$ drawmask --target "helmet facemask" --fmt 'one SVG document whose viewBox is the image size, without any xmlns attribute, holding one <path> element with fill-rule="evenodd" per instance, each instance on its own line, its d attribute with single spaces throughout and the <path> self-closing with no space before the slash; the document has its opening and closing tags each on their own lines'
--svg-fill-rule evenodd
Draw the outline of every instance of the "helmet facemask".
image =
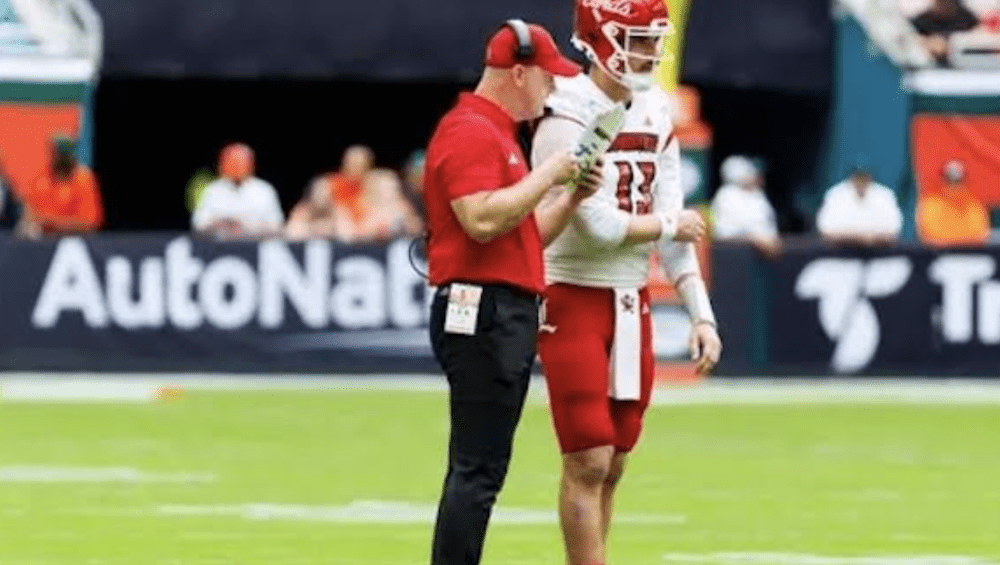
<svg viewBox="0 0 1000 565">
<path fill-rule="evenodd" d="M 657 71 L 661 62 L 667 55 L 665 49 L 665 39 L 674 32 L 672 26 L 668 19 L 653 20 L 648 26 L 630 26 L 612 21 L 605 23 L 600 29 L 614 49 L 614 53 L 605 62 L 595 59 L 613 79 L 633 91 L 644 91 L 649 89 L 655 84 Z M 645 46 L 652 44 L 652 50 Z"/>
</svg>

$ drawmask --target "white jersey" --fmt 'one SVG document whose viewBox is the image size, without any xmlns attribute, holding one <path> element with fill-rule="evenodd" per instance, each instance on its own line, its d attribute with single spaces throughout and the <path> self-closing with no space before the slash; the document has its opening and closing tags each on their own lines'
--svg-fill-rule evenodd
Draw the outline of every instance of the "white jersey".
<svg viewBox="0 0 1000 565">
<path fill-rule="evenodd" d="M 777 237 L 778 231 L 775 212 L 762 189 L 749 190 L 735 184 L 726 184 L 719 188 L 711 204 L 714 234 L 717 239 L 734 239 L 748 237 Z"/>
<path fill-rule="evenodd" d="M 818 231 L 822 234 L 864 236 L 882 234 L 900 235 L 903 219 L 894 191 L 886 186 L 872 181 L 863 197 L 859 196 L 857 191 L 851 181 L 844 181 L 832 187 L 826 193 L 816 221 Z"/>
<path fill-rule="evenodd" d="M 683 207 L 683 194 L 680 181 L 680 161 L 679 144 L 673 133 L 669 98 L 661 89 L 655 87 L 648 91 L 634 94 L 625 116 L 624 126 L 604 156 L 603 183 L 598 192 L 580 204 L 568 226 L 545 250 L 546 282 L 562 282 L 584 286 L 614 288 L 637 288 L 645 286 L 649 277 L 650 254 L 654 249 L 655 243 L 628 245 L 623 244 L 629 219 L 635 215 L 665 212 L 676 215 Z M 572 150 L 588 124 L 595 116 L 612 108 L 615 103 L 585 74 L 570 79 L 556 78 L 556 89 L 547 102 L 549 113 L 538 125 L 533 142 L 532 162 L 535 167 L 556 152 Z M 675 281 L 685 273 L 698 273 L 693 244 L 670 242 L 662 247 L 663 262 L 671 279 Z"/>
<path fill-rule="evenodd" d="M 276 191 L 270 183 L 256 177 L 250 177 L 237 187 L 233 181 L 227 178 L 220 178 L 207 185 L 192 216 L 192 227 L 197 230 L 205 229 L 220 220 L 233 220 L 239 223 L 245 231 L 252 234 L 279 231 L 284 222 L 284 214 Z"/>
</svg>

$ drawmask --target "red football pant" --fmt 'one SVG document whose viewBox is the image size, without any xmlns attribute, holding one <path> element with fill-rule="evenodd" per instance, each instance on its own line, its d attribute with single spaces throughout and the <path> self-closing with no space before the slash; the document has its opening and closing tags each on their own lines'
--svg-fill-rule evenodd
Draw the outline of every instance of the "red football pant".
<svg viewBox="0 0 1000 565">
<path fill-rule="evenodd" d="M 641 345 L 641 392 L 639 401 L 620 401 L 609 398 L 610 356 L 615 327 L 614 290 L 606 288 L 597 288 L 558 283 L 549 286 L 545 293 L 545 319 L 541 321 L 538 347 L 549 393 L 552 419 L 562 453 L 570 453 L 612 444 L 618 452 L 630 452 L 637 443 L 642 427 L 643 416 L 649 404 L 654 377 L 654 361 L 648 289 L 640 290 Z"/>
</svg>

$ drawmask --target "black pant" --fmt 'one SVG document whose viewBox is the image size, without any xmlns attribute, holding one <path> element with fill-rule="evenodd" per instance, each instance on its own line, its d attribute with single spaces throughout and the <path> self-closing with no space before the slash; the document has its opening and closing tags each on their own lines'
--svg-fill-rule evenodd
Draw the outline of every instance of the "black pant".
<svg viewBox="0 0 1000 565">
<path fill-rule="evenodd" d="M 473 565 L 479 563 L 487 526 L 493 505 L 505 479 L 511 455 L 514 432 L 520 418 L 535 356 L 538 319 L 538 302 L 535 296 L 502 286 L 486 286 L 483 291 L 475 335 L 471 336 L 443 332 L 448 300 L 447 286 L 442 286 L 433 302 L 430 323 L 431 340 L 435 355 L 447 377 L 450 389 L 450 410 L 451 426 L 448 469 L 439 506 L 432 550 L 432 565 Z"/>
</svg>

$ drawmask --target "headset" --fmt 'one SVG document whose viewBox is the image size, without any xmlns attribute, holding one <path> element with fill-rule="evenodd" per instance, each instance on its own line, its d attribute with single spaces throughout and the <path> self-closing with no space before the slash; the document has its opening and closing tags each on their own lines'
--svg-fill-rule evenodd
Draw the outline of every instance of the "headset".
<svg viewBox="0 0 1000 565">
<path fill-rule="evenodd" d="M 505 26 L 509 27 L 513 32 L 518 42 L 518 48 L 516 54 L 518 60 L 527 60 L 534 56 L 535 50 L 531 37 L 529 26 L 522 19 L 511 19 L 505 22 Z"/>
</svg>

